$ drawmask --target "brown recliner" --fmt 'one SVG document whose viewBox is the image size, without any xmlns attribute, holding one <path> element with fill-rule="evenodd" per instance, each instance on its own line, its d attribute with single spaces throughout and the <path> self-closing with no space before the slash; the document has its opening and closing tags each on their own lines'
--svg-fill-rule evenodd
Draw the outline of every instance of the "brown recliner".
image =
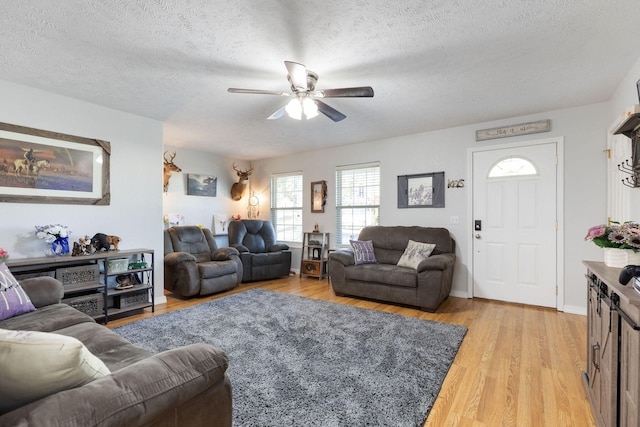
<svg viewBox="0 0 640 427">
<path fill-rule="evenodd" d="M 164 231 L 164 288 L 185 297 L 212 294 L 232 289 L 242 282 L 243 274 L 243 267 L 237 250 L 229 247 L 223 248 L 218 248 L 210 230 L 196 226 L 173 226 Z"/>
<path fill-rule="evenodd" d="M 232 221 L 228 226 L 229 245 L 239 251 L 243 266 L 243 282 L 263 280 L 269 280 L 290 275 L 291 259 L 291 252 L 288 245 L 276 241 L 276 234 L 271 222 L 262 220 L 249 219 Z"/>
</svg>

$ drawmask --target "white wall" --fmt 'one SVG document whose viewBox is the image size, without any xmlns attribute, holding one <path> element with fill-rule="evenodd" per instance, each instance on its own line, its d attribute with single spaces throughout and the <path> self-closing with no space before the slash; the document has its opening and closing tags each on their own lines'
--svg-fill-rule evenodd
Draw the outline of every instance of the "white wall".
<svg viewBox="0 0 640 427">
<path fill-rule="evenodd" d="M 618 87 L 611 99 L 610 106 L 610 123 L 614 122 L 626 108 L 639 103 L 638 94 L 636 87 L 636 83 L 640 78 L 640 57 L 625 77 Z M 640 221 L 640 189 L 630 189 L 630 211 L 633 216 L 627 220 Z"/>
<path fill-rule="evenodd" d="M 602 255 L 583 240 L 586 230 L 595 223 L 600 223 L 606 214 L 606 159 L 602 151 L 606 145 L 606 129 L 611 121 L 607 103 L 587 106 L 532 115 L 414 135 L 369 142 L 255 162 L 254 185 L 268 189 L 269 174 L 300 170 L 304 173 L 304 200 L 310 200 L 310 185 L 311 181 L 328 180 L 328 200 L 323 214 L 312 214 L 309 207 L 305 206 L 303 220 L 304 230 L 310 230 L 316 222 L 321 230 L 335 233 L 335 168 L 340 165 L 379 161 L 381 165 L 381 207 L 380 220 L 382 225 L 415 225 L 447 227 L 457 242 L 457 261 L 454 274 L 453 295 L 466 297 L 468 270 L 467 248 L 470 243 L 470 224 L 472 220 L 467 213 L 467 187 L 460 189 L 446 189 L 444 209 L 397 209 L 397 175 L 444 171 L 446 180 L 464 178 L 467 182 L 467 151 L 469 147 L 563 136 L 565 143 L 564 229 L 560 231 L 565 240 L 564 267 L 564 309 L 573 312 L 586 312 L 586 296 L 583 259 L 601 260 Z M 479 142 L 475 141 L 475 130 L 536 120 L 551 119 L 551 131 L 546 133 Z M 450 216 L 459 216 L 460 224 L 450 224 Z"/>
<path fill-rule="evenodd" d="M 2 219 L 0 223 L 0 246 L 8 250 L 11 258 L 43 257 L 43 241 L 34 237 L 34 226 L 55 223 L 67 224 L 72 232 L 70 241 L 77 241 L 78 237 L 91 236 L 98 232 L 121 236 L 121 249 L 150 248 L 156 251 L 155 276 L 156 303 L 164 302 L 163 285 L 162 194 L 161 190 L 162 168 L 162 123 L 77 100 L 7 82 L 0 80 L 0 121 L 40 129 L 105 140 L 111 142 L 111 161 L 110 176 L 111 204 L 106 206 L 43 204 L 1 203 Z"/>
<path fill-rule="evenodd" d="M 200 225 L 214 231 L 213 221 L 214 215 L 239 215 L 243 218 L 247 218 L 248 213 L 247 209 L 252 177 L 251 177 L 244 196 L 239 202 L 231 199 L 230 190 L 233 183 L 237 181 L 237 176 L 233 168 L 234 160 L 214 154 L 177 147 L 166 144 L 164 148 L 169 154 L 176 153 L 174 162 L 183 172 L 172 174 L 169 182 L 168 191 L 163 196 L 163 214 L 181 214 L 185 216 L 185 225 Z M 217 177 L 217 186 L 216 197 L 208 197 L 187 195 L 187 177 L 190 173 Z M 245 170 L 249 168 L 249 162 L 235 160 L 235 165 L 238 169 Z M 268 216 L 268 205 L 264 210 Z"/>
</svg>

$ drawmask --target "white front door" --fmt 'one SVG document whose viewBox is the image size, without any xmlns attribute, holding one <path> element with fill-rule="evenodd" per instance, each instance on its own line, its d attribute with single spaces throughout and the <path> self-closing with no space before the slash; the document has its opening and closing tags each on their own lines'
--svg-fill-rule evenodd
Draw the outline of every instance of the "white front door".
<svg viewBox="0 0 640 427">
<path fill-rule="evenodd" d="M 477 151 L 472 154 L 473 182 L 473 218 L 474 222 L 473 249 L 473 296 L 478 297 L 556 308 L 556 227 L 557 144 L 553 142 Z"/>
</svg>

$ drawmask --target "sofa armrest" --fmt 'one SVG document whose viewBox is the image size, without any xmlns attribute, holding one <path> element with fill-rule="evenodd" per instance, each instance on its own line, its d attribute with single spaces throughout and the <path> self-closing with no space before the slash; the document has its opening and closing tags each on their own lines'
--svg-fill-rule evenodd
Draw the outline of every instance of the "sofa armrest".
<svg viewBox="0 0 640 427">
<path fill-rule="evenodd" d="M 451 253 L 443 253 L 441 254 L 433 255 L 427 258 L 420 263 L 417 268 L 417 272 L 428 270 L 444 270 L 455 262 L 455 254 Z"/>
<path fill-rule="evenodd" d="M 241 253 L 246 253 L 250 252 L 248 248 L 246 246 L 239 244 L 233 244 L 229 245 L 233 248 L 234 248 L 240 252 Z"/>
<path fill-rule="evenodd" d="M 193 344 L 154 355 L 83 386 L 54 394 L 0 416 L 0 425 L 10 425 L 35 427 L 72 425 L 83 426 L 134 426 L 148 423 L 169 409 L 177 407 L 217 384 L 225 381 L 225 374 L 228 364 L 227 356 L 223 351 L 207 344 Z M 199 420 L 202 426 L 215 417 L 218 410 L 231 410 L 231 405 L 227 408 L 218 408 L 217 402 L 212 402 L 208 420 Z"/>
<path fill-rule="evenodd" d="M 277 252 L 287 250 L 291 249 L 290 248 L 287 244 L 281 243 L 276 243 L 268 248 L 268 251 L 271 252 Z"/>
<path fill-rule="evenodd" d="M 38 308 L 49 305 L 60 303 L 64 293 L 64 288 L 61 282 L 54 278 L 49 276 L 42 276 L 20 280 L 20 284 L 35 307 Z"/>
<path fill-rule="evenodd" d="M 351 265 L 355 265 L 355 260 L 354 255 L 352 250 L 348 249 L 340 249 L 342 250 L 337 250 L 329 253 L 328 258 L 339 262 L 346 266 Z"/>
<path fill-rule="evenodd" d="M 231 259 L 231 256 L 234 255 L 239 256 L 239 252 L 236 248 L 228 247 L 223 247 L 225 248 L 220 248 L 216 250 L 212 253 L 212 260 L 217 261 L 223 261 Z"/>
</svg>

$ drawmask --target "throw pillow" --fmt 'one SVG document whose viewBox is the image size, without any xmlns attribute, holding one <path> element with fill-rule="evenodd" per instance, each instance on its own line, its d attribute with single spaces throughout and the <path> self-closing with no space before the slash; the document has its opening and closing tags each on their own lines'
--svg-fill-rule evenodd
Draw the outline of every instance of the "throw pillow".
<svg viewBox="0 0 640 427">
<path fill-rule="evenodd" d="M 355 262 L 356 265 L 367 264 L 376 264 L 377 260 L 375 256 L 373 245 L 371 240 L 367 241 L 359 241 L 349 240 L 354 252 Z"/>
<path fill-rule="evenodd" d="M 18 282 L 9 270 L 5 263 L 0 263 L 0 321 L 35 310 L 34 306 Z"/>
<path fill-rule="evenodd" d="M 75 338 L 57 334 L 34 331 L 17 331 L 0 329 L 0 379 L 0 415 L 29 403 L 60 391 L 81 386 L 97 378 L 110 374 L 109 370 L 103 362 L 91 353 L 80 341 Z"/>
<path fill-rule="evenodd" d="M 420 263 L 431 255 L 436 245 L 434 244 L 425 243 L 409 240 L 408 244 L 397 265 L 416 269 Z"/>
</svg>

